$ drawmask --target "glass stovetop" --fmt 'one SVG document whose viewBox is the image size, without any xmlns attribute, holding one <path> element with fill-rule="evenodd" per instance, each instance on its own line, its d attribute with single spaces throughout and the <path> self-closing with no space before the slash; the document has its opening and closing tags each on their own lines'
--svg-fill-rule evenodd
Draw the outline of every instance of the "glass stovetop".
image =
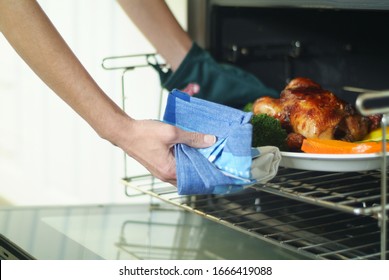
<svg viewBox="0 0 389 280">
<path fill-rule="evenodd" d="M 105 205 L 96 206 L 0 208 L 0 233 L 30 255 L 37 259 L 187 259 L 295 259 L 300 257 L 274 245 L 209 220 L 195 214 L 180 210 L 163 207 L 155 207 L 148 205 Z"/>
</svg>

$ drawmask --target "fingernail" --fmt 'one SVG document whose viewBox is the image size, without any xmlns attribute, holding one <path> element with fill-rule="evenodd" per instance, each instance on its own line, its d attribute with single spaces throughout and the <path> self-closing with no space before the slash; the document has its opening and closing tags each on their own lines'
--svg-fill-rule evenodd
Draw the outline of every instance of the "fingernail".
<svg viewBox="0 0 389 280">
<path fill-rule="evenodd" d="M 204 138 L 204 142 L 207 144 L 214 144 L 216 141 L 216 137 L 213 135 L 205 135 Z"/>
</svg>

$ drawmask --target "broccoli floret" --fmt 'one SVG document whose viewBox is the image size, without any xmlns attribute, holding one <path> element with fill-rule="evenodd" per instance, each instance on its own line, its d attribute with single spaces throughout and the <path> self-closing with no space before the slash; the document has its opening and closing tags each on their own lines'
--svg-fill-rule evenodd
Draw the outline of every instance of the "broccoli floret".
<svg viewBox="0 0 389 280">
<path fill-rule="evenodd" d="M 280 121 L 272 117 L 265 114 L 258 114 L 253 116 L 251 119 L 251 123 L 253 127 L 252 146 L 254 147 L 265 146 L 269 145 L 278 147 L 279 149 L 284 151 L 287 150 L 286 140 L 287 134 L 286 130 L 281 127 Z"/>
<path fill-rule="evenodd" d="M 252 112 L 253 104 L 254 103 L 248 103 L 244 106 L 243 111 L 246 112 Z"/>
</svg>

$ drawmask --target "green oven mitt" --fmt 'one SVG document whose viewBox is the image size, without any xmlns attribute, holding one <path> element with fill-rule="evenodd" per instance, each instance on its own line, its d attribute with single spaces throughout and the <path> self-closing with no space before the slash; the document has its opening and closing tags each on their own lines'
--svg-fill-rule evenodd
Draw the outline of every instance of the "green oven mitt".
<svg viewBox="0 0 389 280">
<path fill-rule="evenodd" d="M 170 69 L 166 72 L 159 64 L 148 63 L 158 71 L 162 86 L 168 90 L 178 89 L 195 97 L 241 109 L 247 104 L 252 102 L 262 96 L 278 97 L 279 95 L 276 90 L 267 87 L 259 80 L 255 76 L 236 67 L 231 65 L 218 63 L 212 58 L 210 54 L 194 43 L 189 52 L 177 70 L 173 73 Z"/>
</svg>

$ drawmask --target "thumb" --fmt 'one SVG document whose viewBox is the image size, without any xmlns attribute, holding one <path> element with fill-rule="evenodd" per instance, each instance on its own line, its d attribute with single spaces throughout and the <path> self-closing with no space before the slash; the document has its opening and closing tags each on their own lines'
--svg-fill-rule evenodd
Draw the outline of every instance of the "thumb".
<svg viewBox="0 0 389 280">
<path fill-rule="evenodd" d="M 205 148 L 211 146 L 216 142 L 216 138 L 214 135 L 204 134 L 196 132 L 189 132 L 181 130 L 181 132 L 178 141 L 180 143 L 182 143 L 195 148 Z"/>
</svg>

